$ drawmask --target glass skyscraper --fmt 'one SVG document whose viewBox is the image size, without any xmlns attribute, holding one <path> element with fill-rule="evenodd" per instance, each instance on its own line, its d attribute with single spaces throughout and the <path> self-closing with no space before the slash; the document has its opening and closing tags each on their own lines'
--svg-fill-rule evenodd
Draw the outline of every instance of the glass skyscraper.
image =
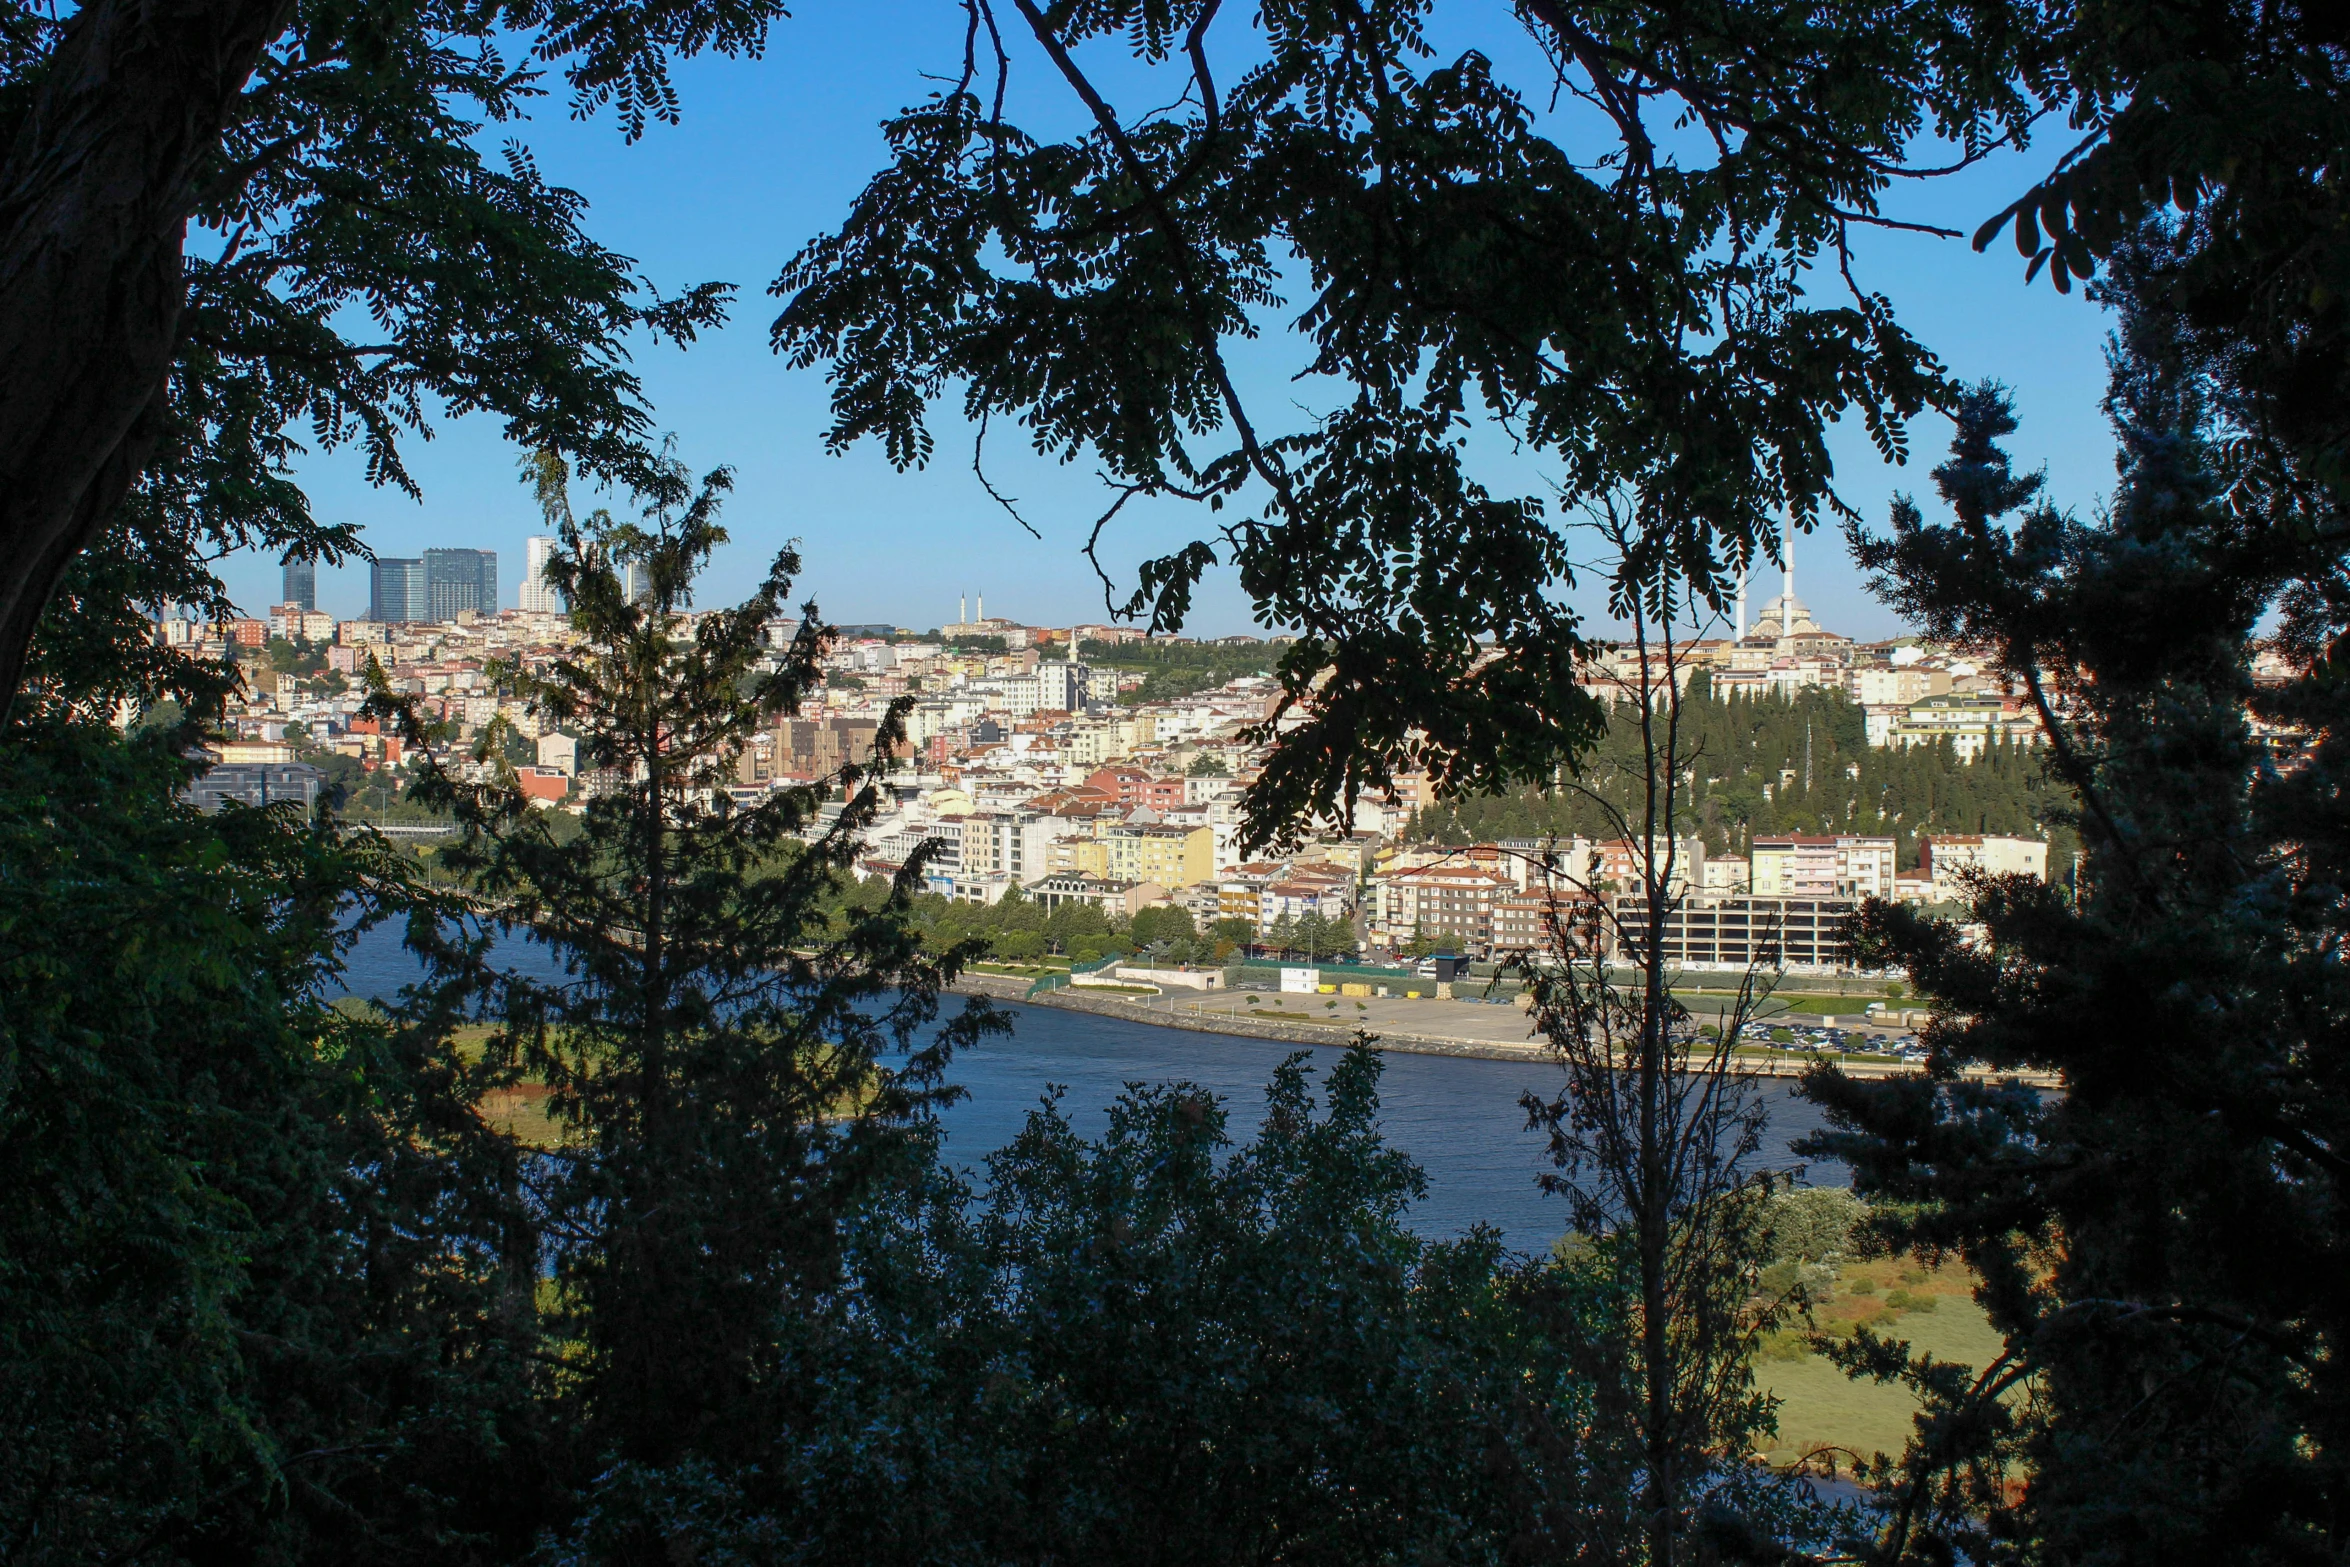
<svg viewBox="0 0 2350 1567">
<path fill-rule="evenodd" d="M 381 623 L 395 623 L 426 619 L 426 587 L 424 562 L 416 558 L 379 558 L 372 564 L 369 620 Z"/>
<path fill-rule="evenodd" d="M 297 606 L 306 611 L 315 611 L 317 607 L 317 574 L 315 561 L 290 557 L 283 562 L 282 603 Z"/>
<path fill-rule="evenodd" d="M 483 615 L 495 615 L 498 607 L 496 555 L 493 551 L 466 549 L 425 550 L 423 557 L 426 618 L 437 622 L 454 620 L 460 613 L 470 610 Z"/>
</svg>

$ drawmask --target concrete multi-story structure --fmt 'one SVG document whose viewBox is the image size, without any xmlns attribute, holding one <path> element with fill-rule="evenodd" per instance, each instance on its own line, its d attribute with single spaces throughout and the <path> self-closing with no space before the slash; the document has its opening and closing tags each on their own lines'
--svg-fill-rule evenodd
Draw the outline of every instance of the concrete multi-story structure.
<svg viewBox="0 0 2350 1567">
<path fill-rule="evenodd" d="M 1049 814 L 1029 811 L 979 813 L 961 819 L 961 864 L 967 873 L 1007 874 L 1023 884 L 1035 881 L 1048 870 L 1050 845 L 1073 832 L 1073 824 Z"/>
<path fill-rule="evenodd" d="M 1755 838 L 1751 843 L 1749 892 L 1755 897 L 1844 898 L 1892 895 L 1897 847 L 1891 837 L 1840 835 L 1783 835 Z"/>
<path fill-rule="evenodd" d="M 335 634 L 336 624 L 332 616 L 289 602 L 275 606 L 270 610 L 269 623 L 270 636 L 322 644 L 331 641 Z"/>
<path fill-rule="evenodd" d="M 530 536 L 525 542 L 525 562 L 523 578 L 518 593 L 518 606 L 527 613 L 563 614 L 567 607 L 559 590 L 545 580 L 544 571 L 557 552 L 559 541 L 554 535 Z"/>
<path fill-rule="evenodd" d="M 1162 813 L 1183 808 L 1188 804 L 1187 781 L 1179 776 L 1159 776 L 1141 768 L 1119 765 L 1099 767 L 1087 776 L 1084 787 L 1104 794 L 1121 810 L 1143 808 Z"/>
<path fill-rule="evenodd" d="M 1906 747 L 1947 740 L 1958 757 L 1972 762 L 1998 741 L 2036 746 L 2044 737 L 2036 718 L 2027 715 L 2017 701 L 1991 693 L 1969 692 L 1927 697 L 1911 705 L 1901 722 L 1892 731 L 1890 743 Z"/>
<path fill-rule="evenodd" d="M 1570 943 L 1580 946 L 1580 916 L 1593 907 L 1593 901 L 1572 893 L 1522 892 L 1503 898 L 1493 906 L 1491 949 L 1496 956 L 1524 954 L 1536 958 L 1559 953 L 1562 932 Z"/>
<path fill-rule="evenodd" d="M 1493 912 L 1497 904 L 1519 891 L 1510 877 L 1495 870 L 1459 862 L 1443 862 L 1374 875 L 1370 939 L 1375 943 L 1396 947 L 1419 937 L 1451 951 L 1490 952 L 1494 944 Z"/>
<path fill-rule="evenodd" d="M 1790 973 L 1827 974 L 1849 965 L 1849 923 L 1858 905 L 1853 900 L 1745 897 L 1714 898 L 1692 897 L 1671 903 L 1664 923 L 1663 959 L 1671 966 L 1687 969 L 1744 971 L 1750 968 L 1769 970 L 1783 965 Z M 1644 947 L 1651 924 L 1646 899 L 1629 896 L 1614 901 L 1617 955 Z"/>
<path fill-rule="evenodd" d="M 325 784 L 324 774 L 317 768 L 304 763 L 223 761 L 197 776 L 187 791 L 189 800 L 203 811 L 215 811 L 230 802 L 253 807 L 293 801 L 307 808 L 315 803 Z"/>
<path fill-rule="evenodd" d="M 1207 827 L 1128 824 L 1108 828 L 1098 840 L 1104 855 L 1104 874 L 1115 880 L 1156 883 L 1173 891 L 1190 887 L 1214 877 L 1212 830 Z"/>
<path fill-rule="evenodd" d="M 1947 670 L 1883 664 L 1855 667 L 1850 673 L 1848 691 L 1854 702 L 1865 707 L 1884 705 L 1905 707 L 1930 697 L 1947 694 L 1951 688 L 1951 677 Z"/>
<path fill-rule="evenodd" d="M 1168 902 L 1168 890 L 1151 882 L 1134 883 L 1114 881 L 1085 873 L 1059 872 L 1043 878 L 1027 889 L 1029 895 L 1049 911 L 1065 903 L 1085 903 L 1101 908 L 1105 914 L 1131 916 L 1142 908 Z"/>
<path fill-rule="evenodd" d="M 1314 873 L 1310 867 L 1298 866 L 1286 875 L 1267 880 L 1260 894 L 1256 918 L 1260 933 L 1269 933 L 1285 919 L 1294 922 L 1310 914 L 1327 921 L 1351 919 L 1354 908 L 1354 884 L 1351 876 Z"/>
</svg>

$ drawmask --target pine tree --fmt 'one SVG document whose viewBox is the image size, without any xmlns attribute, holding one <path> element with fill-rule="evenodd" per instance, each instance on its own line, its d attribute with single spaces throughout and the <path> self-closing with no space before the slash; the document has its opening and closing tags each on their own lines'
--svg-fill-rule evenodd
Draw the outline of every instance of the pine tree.
<svg viewBox="0 0 2350 1567">
<path fill-rule="evenodd" d="M 903 722 L 895 709 L 877 734 L 874 757 L 833 779 L 848 798 L 836 821 L 811 832 L 820 790 L 795 787 L 738 803 L 728 791 L 740 747 L 819 684 L 825 632 L 812 604 L 789 648 L 769 649 L 764 628 L 785 607 L 797 558 L 784 550 L 756 592 L 736 607 L 689 614 L 694 578 L 719 543 L 724 471 L 709 475 L 689 504 L 631 523 L 563 518 L 551 576 L 586 646 L 525 686 L 534 712 L 579 734 L 579 775 L 590 795 L 577 834 L 564 836 L 507 781 L 468 786 L 439 771 L 418 791 L 456 816 L 465 837 L 442 857 L 508 925 L 554 950 L 568 973 L 560 984 L 491 975 L 507 1026 L 496 1048 L 545 1077 L 564 1142 L 543 1195 L 556 1245 L 554 1334 L 579 1344 L 573 1383 L 584 1463 L 612 1453 L 652 1466 L 733 1453 L 786 1412 L 798 1388 L 776 1365 L 775 1317 L 834 1282 L 842 1215 L 897 1163 L 923 1155 L 950 1051 L 993 1023 L 981 1002 L 920 1045 L 962 952 L 926 955 L 904 916 L 922 866 L 912 862 L 877 909 L 841 897 Z M 650 584 L 641 603 L 622 590 L 624 561 Z"/>
</svg>

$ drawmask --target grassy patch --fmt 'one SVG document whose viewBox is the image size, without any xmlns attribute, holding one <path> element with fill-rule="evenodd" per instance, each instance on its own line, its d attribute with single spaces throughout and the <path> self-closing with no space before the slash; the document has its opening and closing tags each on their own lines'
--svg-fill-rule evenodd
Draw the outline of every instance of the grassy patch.
<svg viewBox="0 0 2350 1567">
<path fill-rule="evenodd" d="M 1791 1335 L 1780 1335 L 1756 1357 L 1756 1384 L 1779 1399 L 1779 1434 L 1767 1457 L 1781 1465 L 1823 1448 L 1898 1455 L 1911 1431 L 1917 1403 L 1906 1387 L 1853 1380 Z M 1980 1369 L 2000 1352 L 2003 1342 L 1972 1297 L 1973 1278 L 1955 1262 L 1931 1273 L 1905 1258 L 1850 1265 L 1839 1271 L 1835 1299 L 1815 1309 L 1817 1327 L 1835 1336 L 1849 1335 L 1856 1323 L 1865 1323 L 1879 1334 L 1908 1341 L 1913 1349 Z"/>
</svg>

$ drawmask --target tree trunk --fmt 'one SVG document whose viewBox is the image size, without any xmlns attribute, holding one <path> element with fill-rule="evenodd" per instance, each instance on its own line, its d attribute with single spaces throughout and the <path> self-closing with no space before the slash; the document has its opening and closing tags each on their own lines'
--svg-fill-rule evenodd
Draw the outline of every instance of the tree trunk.
<svg viewBox="0 0 2350 1567">
<path fill-rule="evenodd" d="M 163 399 L 184 297 L 183 250 L 199 174 L 218 151 L 227 117 L 267 45 L 291 20 L 291 0 L 91 0 L 68 21 L 0 164 L 0 717 L 15 694 L 39 614 L 72 558 L 104 524 L 152 455 L 164 430 Z"/>
</svg>

